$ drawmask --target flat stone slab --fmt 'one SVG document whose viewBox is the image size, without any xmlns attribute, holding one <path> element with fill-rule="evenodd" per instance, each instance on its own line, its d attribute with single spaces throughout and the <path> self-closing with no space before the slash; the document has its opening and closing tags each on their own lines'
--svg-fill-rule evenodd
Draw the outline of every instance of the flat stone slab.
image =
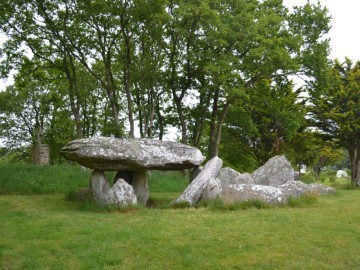
<svg viewBox="0 0 360 270">
<path fill-rule="evenodd" d="M 178 170 L 189 169 L 200 165 L 206 159 L 197 148 L 175 142 L 167 141 L 161 141 L 150 139 L 124 139 L 104 137 L 80 139 L 71 141 L 61 149 L 61 153 L 66 159 L 77 162 L 81 165 L 95 170 L 112 171 L 122 171 L 126 170 L 130 171 L 163 170 Z"/>
</svg>

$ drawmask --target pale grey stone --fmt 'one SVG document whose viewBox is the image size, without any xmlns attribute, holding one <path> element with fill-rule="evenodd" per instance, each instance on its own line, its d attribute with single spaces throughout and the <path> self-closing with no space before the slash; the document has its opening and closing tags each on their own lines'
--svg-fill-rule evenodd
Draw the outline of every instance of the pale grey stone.
<svg viewBox="0 0 360 270">
<path fill-rule="evenodd" d="M 205 158 L 198 149 L 190 146 L 175 142 L 154 140 L 150 139 L 123 139 L 102 137 L 90 138 L 73 140 L 63 147 L 61 151 L 62 155 L 67 159 L 77 162 L 82 165 L 93 169 L 107 171 L 107 170 L 118 171 L 122 171 L 127 170 L 132 171 L 161 170 L 180 170 L 192 168 L 198 166 L 203 162 Z"/>
<path fill-rule="evenodd" d="M 114 185 L 101 197 L 101 203 L 107 204 L 114 204 L 124 206 L 133 205 L 137 204 L 137 198 L 135 194 L 132 186 L 128 184 L 125 180 L 122 179 L 118 179 Z"/>
<path fill-rule="evenodd" d="M 238 202 L 253 200 L 260 200 L 270 204 L 282 204 L 287 202 L 288 198 L 281 188 L 270 186 L 261 185 L 245 184 L 239 184 L 235 185 L 229 185 L 225 190 L 224 188 L 219 198 L 226 204 L 232 204 Z"/>
<path fill-rule="evenodd" d="M 311 184 L 309 184 L 310 191 L 320 195 L 327 194 L 335 193 L 336 191 L 333 187 L 329 187 L 321 184 L 317 184 L 313 183 Z"/>
<path fill-rule="evenodd" d="M 149 173 L 147 172 L 137 172 L 125 171 L 121 171 L 116 173 L 116 175 L 114 179 L 114 184 L 120 178 L 124 180 L 133 187 L 134 191 L 135 194 L 137 198 L 137 202 L 146 205 L 147 202 L 149 197 L 148 181 L 148 177 Z"/>
<path fill-rule="evenodd" d="M 219 179 L 217 178 L 211 178 L 210 180 L 204 189 L 201 199 L 201 200 L 210 201 L 214 200 L 218 198 L 222 191 L 222 187 Z"/>
<path fill-rule="evenodd" d="M 229 185 L 246 184 L 253 184 L 254 182 L 250 174 L 246 173 L 242 174 L 229 167 L 224 168 L 220 169 L 218 176 L 219 179 L 223 188 L 225 188 Z"/>
<path fill-rule="evenodd" d="M 109 183 L 104 172 L 102 171 L 94 170 L 91 175 L 90 180 L 90 187 L 95 200 L 97 200 L 102 197 L 102 195 L 106 193 L 110 188 Z"/>
<path fill-rule="evenodd" d="M 279 186 L 289 181 L 294 181 L 294 171 L 289 161 L 288 162 L 284 156 L 275 156 L 267 161 L 263 166 L 259 168 L 251 175 L 254 180 L 254 183 L 258 185 Z"/>
<path fill-rule="evenodd" d="M 311 190 L 310 186 L 300 181 L 289 181 L 284 184 L 280 186 L 279 186 L 286 195 L 287 197 L 291 197 L 296 198 L 310 192 Z"/>
<path fill-rule="evenodd" d="M 222 161 L 219 157 L 214 157 L 206 163 L 203 169 L 198 175 L 190 184 L 180 196 L 180 197 L 173 201 L 173 204 L 186 202 L 192 205 L 196 203 L 201 197 L 206 186 L 211 179 L 216 177 L 222 165 Z"/>
</svg>

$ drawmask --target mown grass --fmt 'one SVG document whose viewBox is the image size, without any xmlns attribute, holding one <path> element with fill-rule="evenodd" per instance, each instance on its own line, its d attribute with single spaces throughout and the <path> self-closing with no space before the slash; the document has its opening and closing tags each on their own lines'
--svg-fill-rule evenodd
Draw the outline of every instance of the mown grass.
<svg viewBox="0 0 360 270">
<path fill-rule="evenodd" d="M 0 269 L 359 269 L 360 255 L 358 251 L 360 244 L 360 207 L 358 190 L 341 190 L 335 195 L 301 199 L 308 201 L 310 207 L 268 207 L 258 202 L 249 202 L 250 207 L 226 209 L 216 201 L 213 206 L 200 205 L 196 207 L 181 209 L 166 207 L 167 203 L 178 196 L 186 182 L 186 178 L 176 180 L 161 173 L 158 179 L 153 175 L 150 181 L 151 198 L 154 207 L 148 208 L 142 207 L 118 210 L 94 211 L 93 206 L 81 209 L 78 202 L 66 200 L 64 194 L 22 195 L 14 189 L 11 195 L 0 195 Z M 176 181 L 177 188 L 171 186 L 171 191 L 161 190 L 166 184 L 154 183 L 158 182 Z M 88 185 L 88 171 L 79 186 Z M 78 171 L 77 167 L 72 167 L 68 170 Z M 0 173 L 0 182 L 4 179 Z M 13 175 L 20 175 L 17 170 Z M 43 184 L 49 184 L 44 179 Z M 49 193 L 56 193 L 51 189 Z"/>
</svg>

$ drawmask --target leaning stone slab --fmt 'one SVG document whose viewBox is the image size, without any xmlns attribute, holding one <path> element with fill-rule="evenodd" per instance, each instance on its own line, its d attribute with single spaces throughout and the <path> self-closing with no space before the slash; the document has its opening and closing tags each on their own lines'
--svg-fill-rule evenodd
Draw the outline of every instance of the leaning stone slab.
<svg viewBox="0 0 360 270">
<path fill-rule="evenodd" d="M 198 175 L 190 184 L 180 196 L 180 197 L 172 202 L 174 204 L 186 202 L 192 205 L 196 203 L 201 197 L 203 193 L 204 189 L 208 183 L 212 178 L 216 178 L 217 175 L 222 166 L 222 161 L 219 157 L 214 157 L 206 163 L 204 167 Z"/>
<path fill-rule="evenodd" d="M 263 166 L 259 168 L 252 174 L 252 178 L 254 179 L 254 183 L 258 185 L 279 186 L 289 181 L 294 181 L 294 171 L 289 161 L 288 162 L 284 156 L 275 156 L 267 161 Z"/>
<path fill-rule="evenodd" d="M 225 167 L 220 170 L 218 176 L 219 179 L 223 188 L 225 188 L 230 185 L 245 184 L 254 184 L 254 180 L 252 178 L 250 174 L 246 173 L 242 174 L 229 167 Z"/>
<path fill-rule="evenodd" d="M 232 204 L 237 202 L 241 202 L 251 200 L 260 200 L 270 204 L 281 204 L 286 203 L 288 198 L 281 188 L 270 186 L 259 185 L 245 184 L 239 184 L 237 185 L 230 185 L 225 189 L 222 192 L 219 198 L 226 204 Z"/>
<path fill-rule="evenodd" d="M 175 142 L 154 140 L 150 139 L 123 139 L 102 137 L 94 138 L 79 139 L 71 141 L 61 149 L 62 155 L 67 159 L 77 162 L 83 166 L 97 170 L 108 171 L 122 171 L 126 170 L 131 171 L 162 170 L 180 170 L 192 168 L 198 166 L 203 162 L 205 158 L 198 149 L 190 146 Z"/>
</svg>

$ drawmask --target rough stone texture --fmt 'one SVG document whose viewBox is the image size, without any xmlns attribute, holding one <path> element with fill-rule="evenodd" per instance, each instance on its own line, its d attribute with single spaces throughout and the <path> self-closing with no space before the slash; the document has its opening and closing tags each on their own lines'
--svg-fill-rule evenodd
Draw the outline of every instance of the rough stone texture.
<svg viewBox="0 0 360 270">
<path fill-rule="evenodd" d="M 279 204 L 286 203 L 288 198 L 281 188 L 270 186 L 259 185 L 245 184 L 239 184 L 237 185 L 230 185 L 225 189 L 224 189 L 219 198 L 226 204 L 231 204 L 244 201 L 251 200 L 261 200 L 268 203 L 273 204 Z"/>
<path fill-rule="evenodd" d="M 192 168 L 198 166 L 203 162 L 205 158 L 198 149 L 190 146 L 175 142 L 165 141 L 160 141 L 149 139 L 123 139 L 103 137 L 97 138 L 90 138 L 74 140 L 70 142 L 62 148 L 61 153 L 67 159 L 77 162 L 83 166 L 98 170 L 103 170 L 122 171 L 127 170 L 132 171 L 161 170 L 179 170 Z"/>
<path fill-rule="evenodd" d="M 109 183 L 104 172 L 102 171 L 94 170 L 91 175 L 90 180 L 90 187 L 92 191 L 93 197 L 94 195 L 95 200 L 99 200 L 110 188 Z"/>
<path fill-rule="evenodd" d="M 125 206 L 137 204 L 137 199 L 132 186 L 128 184 L 125 180 L 121 179 L 118 179 L 116 183 L 101 197 L 101 203 L 108 204 L 116 204 L 118 205 Z"/>
<path fill-rule="evenodd" d="M 281 189 L 287 197 L 292 197 L 296 198 L 307 193 L 311 192 L 311 190 L 310 186 L 300 181 L 290 181 L 280 186 Z"/>
<path fill-rule="evenodd" d="M 320 195 L 330 194 L 336 192 L 336 190 L 334 188 L 326 186 L 325 185 L 312 183 L 313 184 L 309 184 L 310 190 L 312 192 L 316 193 Z"/>
<path fill-rule="evenodd" d="M 225 188 L 230 185 L 245 184 L 253 184 L 254 182 L 250 174 L 246 173 L 242 174 L 229 167 L 225 167 L 227 168 L 222 168 L 219 172 L 218 177 L 220 180 L 222 187 Z"/>
<path fill-rule="evenodd" d="M 218 198 L 222 191 L 222 187 L 219 179 L 217 178 L 211 178 L 210 180 L 204 189 L 201 199 L 201 200 L 210 201 L 214 200 Z"/>
<path fill-rule="evenodd" d="M 190 184 L 180 196 L 180 197 L 173 201 L 174 204 L 179 203 L 186 202 L 192 205 L 196 203 L 201 197 L 203 193 L 204 189 L 208 183 L 212 178 L 216 178 L 217 175 L 222 166 L 222 161 L 219 157 L 215 157 L 208 161 L 202 170 L 199 174 Z"/>
<path fill-rule="evenodd" d="M 252 174 L 252 178 L 254 179 L 254 183 L 258 185 L 279 186 L 289 181 L 294 181 L 294 171 L 289 161 L 288 162 L 284 156 L 275 156 L 267 161 L 263 166 L 259 168 Z"/>
<path fill-rule="evenodd" d="M 50 150 L 48 145 L 46 144 L 41 144 L 39 145 L 35 145 L 32 150 L 32 160 L 33 164 L 40 165 L 45 165 L 50 164 Z"/>
<path fill-rule="evenodd" d="M 146 205 L 147 202 L 149 197 L 148 183 L 147 176 L 146 172 L 134 172 L 126 171 L 124 172 L 118 172 L 115 177 L 114 179 L 114 183 L 115 183 L 119 180 L 117 179 L 121 179 L 125 180 L 128 184 L 132 185 L 135 194 L 137 198 L 137 202 Z"/>
</svg>

